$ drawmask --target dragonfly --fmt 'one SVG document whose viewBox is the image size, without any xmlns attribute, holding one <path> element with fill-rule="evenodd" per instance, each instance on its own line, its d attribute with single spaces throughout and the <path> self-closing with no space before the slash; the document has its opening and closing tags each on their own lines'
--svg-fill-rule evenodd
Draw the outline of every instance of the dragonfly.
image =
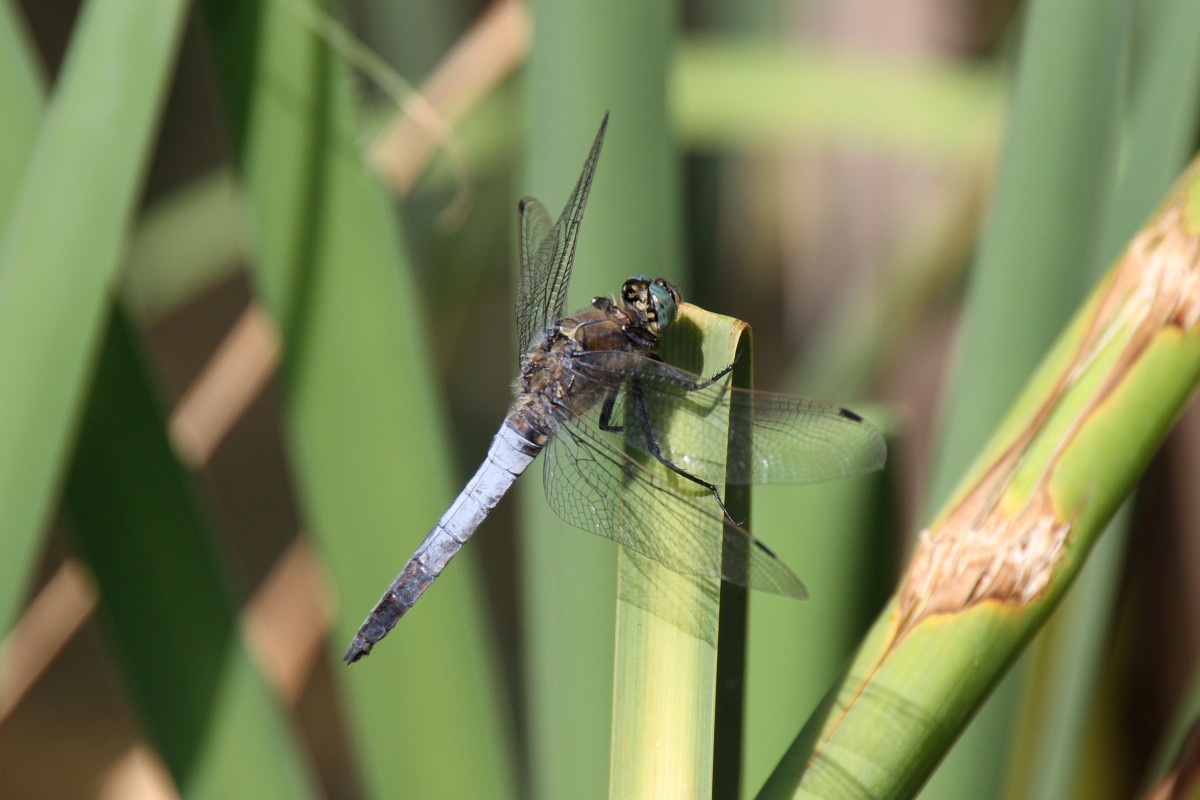
<svg viewBox="0 0 1200 800">
<path fill-rule="evenodd" d="M 634 276 L 613 296 L 594 297 L 589 308 L 563 314 L 581 222 L 609 119 L 605 116 L 568 202 L 555 223 L 541 203 L 528 196 L 518 203 L 520 264 L 515 311 L 520 356 L 516 398 L 482 464 L 382 596 L 356 634 L 343 659 L 350 664 L 368 654 L 421 597 L 534 459 L 544 451 L 544 485 L 547 503 L 566 523 L 602 535 L 685 576 L 716 577 L 758 590 L 798 598 L 806 596 L 802 582 L 783 561 L 730 517 L 720 493 L 721 483 L 808 483 L 870 472 L 883 466 L 887 449 L 880 433 L 853 410 L 815 401 L 729 386 L 730 365 L 705 378 L 666 363 L 655 352 L 661 337 L 677 318 L 683 301 L 678 289 L 666 279 Z"/>
</svg>

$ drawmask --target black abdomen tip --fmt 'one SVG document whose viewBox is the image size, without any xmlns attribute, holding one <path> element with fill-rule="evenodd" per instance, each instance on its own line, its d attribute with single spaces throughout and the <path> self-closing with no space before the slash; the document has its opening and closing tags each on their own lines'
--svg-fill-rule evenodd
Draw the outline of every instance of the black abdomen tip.
<svg viewBox="0 0 1200 800">
<path fill-rule="evenodd" d="M 347 651 L 343 659 L 347 665 L 355 663 L 363 657 L 369 654 L 373 646 L 372 644 L 366 641 L 360 636 L 356 636 Z"/>
</svg>

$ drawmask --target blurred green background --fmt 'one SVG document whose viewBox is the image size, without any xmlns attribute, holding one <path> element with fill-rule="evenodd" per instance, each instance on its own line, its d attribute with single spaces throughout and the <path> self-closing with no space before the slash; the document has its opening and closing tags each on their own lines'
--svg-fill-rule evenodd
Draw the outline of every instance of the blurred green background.
<svg viewBox="0 0 1200 800">
<path fill-rule="evenodd" d="M 302 1 L 0 0 L 0 635 L 0 797 L 602 797 L 608 793 L 616 548 L 559 524 L 543 502 L 537 464 L 410 616 L 368 660 L 347 670 L 338 659 L 363 616 L 479 462 L 512 397 L 516 199 L 532 193 L 556 211 L 566 199 L 603 113 L 612 119 L 582 231 L 570 305 L 613 291 L 632 272 L 671 277 L 690 301 L 753 325 L 755 385 L 854 406 L 887 430 L 891 452 L 885 473 L 838 484 L 755 490 L 752 528 L 806 580 L 808 602 L 751 596 L 741 794 L 754 795 L 846 661 L 893 586 L 913 537 L 952 487 L 1069 315 L 1165 193 L 1196 147 L 1200 11 L 1184 0 L 1030 2 L 815 0 L 764 2 L 359 0 L 328 9 L 357 39 L 346 39 Z M 1059 610 L 925 788 L 922 797 L 1129 797 L 1152 778 L 1195 713 L 1194 669 L 1200 619 L 1195 492 L 1200 426 L 1189 411 Z"/>
</svg>

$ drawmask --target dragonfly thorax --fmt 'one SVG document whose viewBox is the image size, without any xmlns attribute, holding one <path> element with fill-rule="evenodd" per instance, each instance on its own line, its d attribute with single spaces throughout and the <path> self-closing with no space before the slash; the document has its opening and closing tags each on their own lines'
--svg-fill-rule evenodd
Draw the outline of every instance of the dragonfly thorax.
<svg viewBox="0 0 1200 800">
<path fill-rule="evenodd" d="M 591 307 L 557 319 L 523 361 L 518 387 L 518 399 L 509 423 L 530 441 L 541 446 L 548 440 L 559 421 L 584 414 L 617 388 L 623 379 L 614 367 L 622 361 L 599 354 L 638 354 L 653 351 L 657 346 L 661 332 L 675 320 L 682 299 L 677 289 L 666 280 L 636 276 L 626 281 L 617 297 L 595 297 Z"/>
</svg>

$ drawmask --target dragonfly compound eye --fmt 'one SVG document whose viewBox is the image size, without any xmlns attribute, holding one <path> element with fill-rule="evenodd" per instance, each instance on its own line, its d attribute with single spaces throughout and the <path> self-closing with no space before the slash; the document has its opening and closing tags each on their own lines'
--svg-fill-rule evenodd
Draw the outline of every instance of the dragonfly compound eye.
<svg viewBox="0 0 1200 800">
<path fill-rule="evenodd" d="M 650 307 L 647 312 L 647 316 L 652 328 L 657 332 L 664 330 L 675 320 L 681 299 L 677 290 L 671 284 L 659 278 L 648 286 L 650 298 Z"/>
</svg>

